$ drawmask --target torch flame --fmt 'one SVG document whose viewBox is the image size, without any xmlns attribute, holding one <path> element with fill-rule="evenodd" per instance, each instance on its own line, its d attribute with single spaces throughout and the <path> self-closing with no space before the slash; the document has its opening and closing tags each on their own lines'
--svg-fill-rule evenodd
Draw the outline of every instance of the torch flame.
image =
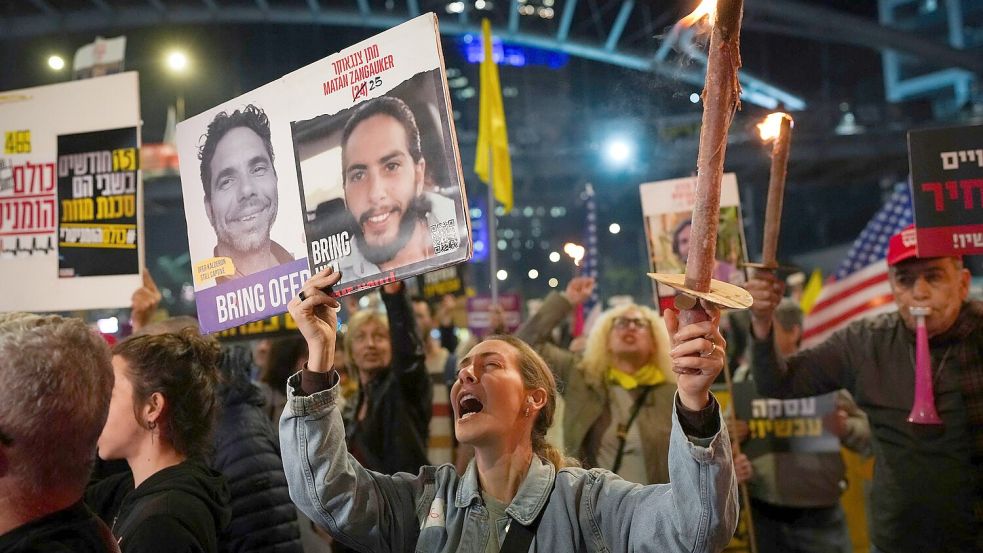
<svg viewBox="0 0 983 553">
<path fill-rule="evenodd" d="M 580 262 L 584 256 L 586 252 L 585 248 L 583 246 L 570 242 L 569 242 L 564 245 L 564 252 L 573 259 L 575 265 L 578 266 Z"/>
<path fill-rule="evenodd" d="M 788 118 L 791 126 L 793 123 L 792 117 L 785 113 L 777 112 L 768 115 L 763 122 L 757 125 L 761 139 L 767 142 L 775 139 L 779 136 L 783 118 Z"/>
<path fill-rule="evenodd" d="M 695 10 L 680 20 L 677 25 L 686 28 L 690 27 L 701 21 L 704 17 L 708 17 L 710 25 L 713 25 L 716 14 L 716 8 L 717 0 L 702 0 Z"/>
</svg>

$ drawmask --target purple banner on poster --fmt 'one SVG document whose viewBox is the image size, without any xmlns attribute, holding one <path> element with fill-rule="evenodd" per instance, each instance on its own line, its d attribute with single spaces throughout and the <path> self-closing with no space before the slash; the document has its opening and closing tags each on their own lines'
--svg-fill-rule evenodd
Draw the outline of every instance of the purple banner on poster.
<svg viewBox="0 0 983 553">
<path fill-rule="evenodd" d="M 266 270 L 233 280 L 196 292 L 196 302 L 198 307 L 199 323 L 204 332 L 209 333 L 232 328 L 242 324 L 255 321 L 286 312 L 288 302 L 299 293 L 302 286 L 310 277 L 307 259 L 302 258 Z"/>
</svg>

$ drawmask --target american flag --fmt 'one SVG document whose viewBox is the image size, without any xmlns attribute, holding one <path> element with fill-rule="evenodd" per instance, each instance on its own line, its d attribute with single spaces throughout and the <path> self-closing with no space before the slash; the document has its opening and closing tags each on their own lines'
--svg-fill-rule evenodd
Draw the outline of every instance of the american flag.
<svg viewBox="0 0 983 553">
<path fill-rule="evenodd" d="M 906 183 L 899 183 L 888 200 L 863 230 L 834 274 L 833 281 L 824 286 L 812 310 L 804 319 L 803 346 L 807 347 L 822 342 L 828 335 L 856 319 L 897 310 L 889 284 L 886 257 L 889 238 L 914 222 L 909 188 Z"/>
</svg>

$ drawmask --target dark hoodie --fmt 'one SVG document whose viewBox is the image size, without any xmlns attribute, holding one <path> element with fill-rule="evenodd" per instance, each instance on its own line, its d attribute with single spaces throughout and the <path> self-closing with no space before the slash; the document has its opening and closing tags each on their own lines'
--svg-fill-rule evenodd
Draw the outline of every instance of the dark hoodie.
<svg viewBox="0 0 983 553">
<path fill-rule="evenodd" d="M 251 351 L 244 345 L 223 346 L 222 361 L 220 365 L 223 378 L 219 393 L 222 403 L 222 408 L 213 437 L 214 453 L 211 466 L 226 477 L 231 493 L 231 520 L 222 537 L 220 550 L 224 553 L 250 553 L 255 552 L 302 553 L 296 507 L 291 502 L 279 450 L 279 444 L 263 409 L 264 401 L 260 389 L 249 380 L 253 365 Z"/>
<path fill-rule="evenodd" d="M 123 553 L 199 553 L 218 553 L 218 534 L 229 522 L 229 494 L 224 478 L 214 471 L 195 461 L 186 461 L 178 465 L 161 470 L 146 479 L 138 488 L 134 489 L 132 475 L 128 472 L 112 476 L 90 487 L 86 494 L 86 502 L 110 527 Z"/>
</svg>

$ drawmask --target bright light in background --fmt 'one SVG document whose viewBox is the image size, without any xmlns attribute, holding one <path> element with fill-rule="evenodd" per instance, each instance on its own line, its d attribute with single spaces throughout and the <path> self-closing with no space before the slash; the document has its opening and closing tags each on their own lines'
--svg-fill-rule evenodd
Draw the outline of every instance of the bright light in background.
<svg viewBox="0 0 983 553">
<path fill-rule="evenodd" d="M 48 58 L 47 62 L 49 67 L 53 70 L 58 71 L 65 67 L 65 62 L 63 58 L 57 55 L 53 55 Z"/>
<path fill-rule="evenodd" d="M 189 60 L 186 54 L 181 51 L 172 51 L 167 54 L 166 59 L 167 67 L 171 70 L 178 73 L 184 72 L 188 68 Z"/>
<path fill-rule="evenodd" d="M 689 101 L 690 99 L 691 103 L 695 104 L 699 103 L 701 98 L 699 94 L 694 92 L 689 97 Z"/>
<path fill-rule="evenodd" d="M 569 242 L 564 245 L 564 252 L 573 259 L 575 265 L 578 266 L 580 262 L 583 258 L 586 252 L 585 248 L 581 245 Z"/>
<path fill-rule="evenodd" d="M 559 253 L 555 251 L 554 251 L 549 254 L 549 260 L 554 263 L 559 262 L 559 261 L 561 257 Z"/>
<path fill-rule="evenodd" d="M 106 334 L 116 334 L 119 330 L 119 320 L 115 317 L 109 317 L 111 318 L 100 319 L 97 321 L 97 325 L 101 333 Z"/>
<path fill-rule="evenodd" d="M 551 288 L 555 288 L 557 287 L 559 283 L 558 279 L 554 278 L 550 278 L 548 282 L 548 284 Z"/>
<path fill-rule="evenodd" d="M 464 11 L 465 7 L 464 3 L 460 1 L 452 2 L 446 5 L 446 10 L 449 13 L 455 14 L 459 14 Z"/>
<path fill-rule="evenodd" d="M 621 229 L 621 228 L 620 224 L 616 223 L 611 223 L 613 224 L 610 224 L 608 229 L 611 234 L 616 234 L 620 233 Z"/>
<path fill-rule="evenodd" d="M 625 140 L 620 138 L 611 139 L 606 143 L 604 151 L 606 159 L 611 163 L 617 165 L 621 165 L 629 160 L 633 153 L 633 148 L 632 144 Z"/>
<path fill-rule="evenodd" d="M 503 281 L 505 281 L 508 277 L 508 273 L 506 270 L 502 269 L 497 271 L 497 276 L 498 280 Z"/>
<path fill-rule="evenodd" d="M 531 279 L 535 279 L 538 278 L 539 274 L 538 270 L 534 269 L 530 269 L 528 273 L 528 277 Z"/>
</svg>

